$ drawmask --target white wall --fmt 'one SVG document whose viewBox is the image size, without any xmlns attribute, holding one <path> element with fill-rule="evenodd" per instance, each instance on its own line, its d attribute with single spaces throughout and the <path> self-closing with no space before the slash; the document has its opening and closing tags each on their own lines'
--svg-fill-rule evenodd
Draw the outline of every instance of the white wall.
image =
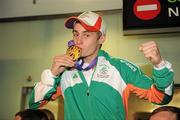
<svg viewBox="0 0 180 120">
<path fill-rule="evenodd" d="M 108 10 L 117 9 L 121 9 L 122 7 L 122 0 L 36 0 L 36 4 L 33 4 L 33 0 L 0 0 L 0 18 L 15 17 L 29 16 L 42 15 L 62 14 L 66 13 L 70 13 L 86 11 Z"/>
</svg>

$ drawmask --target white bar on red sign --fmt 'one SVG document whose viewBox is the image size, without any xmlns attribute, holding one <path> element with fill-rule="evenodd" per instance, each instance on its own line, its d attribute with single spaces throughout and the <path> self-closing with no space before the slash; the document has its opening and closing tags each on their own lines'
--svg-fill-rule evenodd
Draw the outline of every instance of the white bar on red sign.
<svg viewBox="0 0 180 120">
<path fill-rule="evenodd" d="M 157 10 L 158 8 L 157 9 L 157 4 L 151 4 L 149 5 L 141 5 L 137 6 L 137 11 L 146 11 Z"/>
</svg>

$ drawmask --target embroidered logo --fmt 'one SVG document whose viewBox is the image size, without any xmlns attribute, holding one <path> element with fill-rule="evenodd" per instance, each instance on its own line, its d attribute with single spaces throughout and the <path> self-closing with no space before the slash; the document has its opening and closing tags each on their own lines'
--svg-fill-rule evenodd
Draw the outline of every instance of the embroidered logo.
<svg viewBox="0 0 180 120">
<path fill-rule="evenodd" d="M 77 79 L 78 77 L 79 76 L 75 73 L 73 76 L 73 79 Z"/>
<path fill-rule="evenodd" d="M 107 71 L 107 67 L 104 66 L 99 70 L 101 74 L 107 74 L 108 70 Z"/>
<path fill-rule="evenodd" d="M 103 64 L 99 66 L 101 67 L 100 68 L 98 74 L 97 72 L 97 77 L 104 78 L 108 78 L 110 76 L 108 74 L 109 66 L 108 66 L 104 64 Z"/>
</svg>

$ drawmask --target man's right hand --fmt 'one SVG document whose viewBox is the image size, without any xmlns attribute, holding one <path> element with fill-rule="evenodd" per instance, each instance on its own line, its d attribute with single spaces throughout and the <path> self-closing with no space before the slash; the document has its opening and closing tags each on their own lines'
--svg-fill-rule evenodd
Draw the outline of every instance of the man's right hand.
<svg viewBox="0 0 180 120">
<path fill-rule="evenodd" d="M 73 67 L 75 63 L 74 62 L 71 57 L 67 56 L 69 55 L 63 54 L 65 55 L 59 55 L 54 57 L 53 62 L 51 69 L 52 74 L 55 76 L 59 75 L 61 73 L 65 70 L 65 68 L 69 67 Z"/>
</svg>

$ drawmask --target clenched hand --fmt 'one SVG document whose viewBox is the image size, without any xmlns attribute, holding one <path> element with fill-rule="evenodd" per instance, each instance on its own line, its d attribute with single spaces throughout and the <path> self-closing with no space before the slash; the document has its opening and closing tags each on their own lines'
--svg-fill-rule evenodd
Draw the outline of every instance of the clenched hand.
<svg viewBox="0 0 180 120">
<path fill-rule="evenodd" d="M 162 61 L 162 57 L 161 57 L 159 49 L 157 43 L 154 41 L 151 41 L 144 43 L 139 46 L 139 49 L 144 55 L 152 64 L 156 66 L 157 65 Z"/>
</svg>

